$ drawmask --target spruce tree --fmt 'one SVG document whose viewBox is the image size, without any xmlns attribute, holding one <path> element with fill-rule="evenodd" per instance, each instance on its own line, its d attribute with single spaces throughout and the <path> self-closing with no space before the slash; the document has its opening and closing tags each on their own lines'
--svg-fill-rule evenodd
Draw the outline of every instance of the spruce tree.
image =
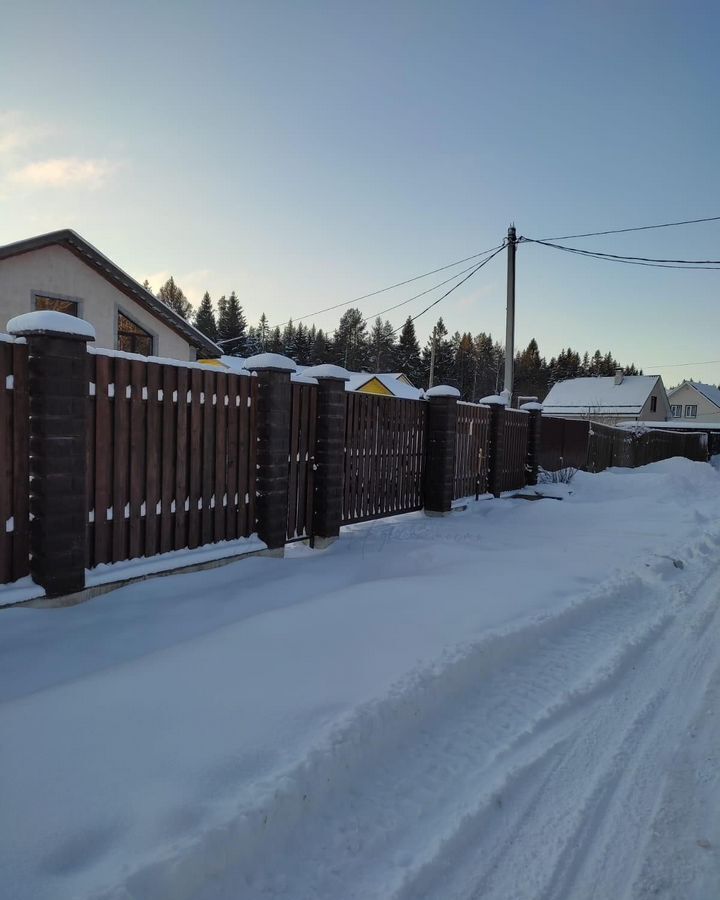
<svg viewBox="0 0 720 900">
<path fill-rule="evenodd" d="M 196 312 L 194 323 L 195 327 L 211 340 L 216 342 L 218 338 L 218 328 L 209 292 L 206 291 Z"/>
<path fill-rule="evenodd" d="M 310 365 L 317 365 L 324 364 L 330 361 L 331 355 L 330 345 L 324 332 L 322 329 L 318 329 L 314 335 L 311 343 L 310 352 Z"/>
<path fill-rule="evenodd" d="M 242 356 L 246 353 L 246 321 L 239 301 L 234 291 L 227 299 L 221 306 L 218 324 L 218 337 L 222 344 L 223 350 L 227 355 Z"/>
<path fill-rule="evenodd" d="M 311 346 L 309 330 L 300 322 L 295 330 L 295 356 L 293 358 L 298 365 L 306 366 L 310 364 L 310 356 Z"/>
<path fill-rule="evenodd" d="M 192 305 L 187 299 L 181 288 L 175 283 L 174 279 L 171 275 L 166 283 L 160 288 L 157 295 L 158 299 L 164 303 L 185 319 L 189 320 L 192 310 Z"/>
<path fill-rule="evenodd" d="M 391 372 L 395 369 L 395 341 L 394 330 L 390 322 L 377 317 L 370 333 L 368 344 L 370 367 L 373 371 L 386 373 Z"/>
<path fill-rule="evenodd" d="M 414 324 L 411 317 L 408 317 L 400 333 L 395 355 L 395 368 L 406 376 L 415 386 L 420 387 L 423 377 L 423 370 L 420 349 L 417 339 Z"/>
</svg>

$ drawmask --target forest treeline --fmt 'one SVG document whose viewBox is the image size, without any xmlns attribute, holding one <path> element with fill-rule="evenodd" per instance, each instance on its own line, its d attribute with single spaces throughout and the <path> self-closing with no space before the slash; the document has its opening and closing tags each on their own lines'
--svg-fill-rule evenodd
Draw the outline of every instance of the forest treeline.
<svg viewBox="0 0 720 900">
<path fill-rule="evenodd" d="M 241 304 L 235 292 L 219 298 L 215 308 L 207 291 L 198 307 L 194 309 L 172 277 L 160 289 L 157 296 L 212 340 L 220 343 L 225 354 L 245 357 L 261 352 L 276 352 L 291 357 L 299 365 L 334 363 L 353 371 L 402 372 L 418 387 L 428 387 L 432 352 L 432 335 L 421 348 L 411 317 L 396 331 L 389 321 L 378 318 L 369 323 L 358 308 L 346 309 L 333 332 L 289 321 L 282 326 L 271 327 L 264 312 L 256 325 L 248 324 Z M 464 400 L 475 401 L 502 389 L 504 366 L 504 347 L 488 333 L 457 332 L 449 334 L 441 316 L 435 326 L 434 384 L 449 384 L 458 388 Z M 555 382 L 583 376 L 613 375 L 619 366 L 627 374 L 641 374 L 633 364 L 619 364 L 610 352 L 581 353 L 568 347 L 548 360 L 541 354 L 536 340 L 532 339 L 527 346 L 515 354 L 514 395 L 535 396 L 542 400 Z"/>
</svg>

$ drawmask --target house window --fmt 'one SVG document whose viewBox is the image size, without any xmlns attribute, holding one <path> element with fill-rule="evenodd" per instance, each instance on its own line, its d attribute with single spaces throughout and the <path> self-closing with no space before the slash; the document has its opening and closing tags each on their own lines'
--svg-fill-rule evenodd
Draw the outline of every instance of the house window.
<svg viewBox="0 0 720 900">
<path fill-rule="evenodd" d="M 77 317 L 79 316 L 79 302 L 74 300 L 57 298 L 36 294 L 34 300 L 35 310 L 50 310 L 65 313 Z"/>
<path fill-rule="evenodd" d="M 679 405 L 671 405 L 671 416 L 674 418 L 682 418 L 682 404 Z"/>
<path fill-rule="evenodd" d="M 122 313 L 118 311 L 117 328 L 117 349 L 123 351 L 148 356 L 152 355 L 153 351 L 153 336 Z"/>
<path fill-rule="evenodd" d="M 697 418 L 697 405 L 685 405 L 685 418 Z"/>
<path fill-rule="evenodd" d="M 652 397 L 651 395 L 650 407 L 650 411 L 653 413 L 657 411 L 657 396 L 653 395 Z"/>
</svg>

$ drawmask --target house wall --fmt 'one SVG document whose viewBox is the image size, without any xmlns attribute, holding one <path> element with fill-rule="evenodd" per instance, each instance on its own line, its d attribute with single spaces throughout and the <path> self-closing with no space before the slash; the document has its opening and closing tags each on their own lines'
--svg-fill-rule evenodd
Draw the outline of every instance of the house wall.
<svg viewBox="0 0 720 900">
<path fill-rule="evenodd" d="M 667 421 L 670 417 L 670 405 L 667 398 L 667 393 L 663 383 L 662 378 L 659 377 L 653 390 L 647 399 L 641 411 L 639 418 L 642 421 Z M 651 411 L 651 400 L 653 396 L 657 397 L 657 405 L 655 413 Z"/>
<path fill-rule="evenodd" d="M 96 331 L 96 347 L 116 349 L 116 325 L 118 308 L 155 337 L 154 355 L 187 361 L 196 359 L 195 348 L 164 323 L 107 281 L 100 275 L 63 247 L 51 246 L 0 261 L 0 331 L 6 330 L 8 321 L 13 317 L 33 310 L 33 293 L 46 293 L 80 301 L 80 316 L 93 325 Z"/>
<path fill-rule="evenodd" d="M 691 422 L 697 421 L 708 422 L 720 421 L 720 410 L 710 401 L 699 392 L 689 385 L 686 384 L 679 387 L 669 398 L 669 403 L 673 405 L 682 405 L 682 416 L 679 418 Z M 690 419 L 685 416 L 685 405 L 697 405 L 697 416 Z M 673 421 L 678 421 L 679 419 L 673 419 Z"/>
</svg>

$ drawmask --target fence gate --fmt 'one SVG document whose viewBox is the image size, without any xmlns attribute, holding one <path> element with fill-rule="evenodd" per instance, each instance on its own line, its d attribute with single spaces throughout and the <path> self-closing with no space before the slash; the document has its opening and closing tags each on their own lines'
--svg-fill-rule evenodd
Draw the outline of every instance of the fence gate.
<svg viewBox="0 0 720 900">
<path fill-rule="evenodd" d="M 289 463 L 288 504 L 287 541 L 297 540 L 312 537 L 313 504 L 313 480 L 314 468 L 317 390 L 316 385 L 292 382 L 291 387 L 291 401 Z"/>
</svg>

